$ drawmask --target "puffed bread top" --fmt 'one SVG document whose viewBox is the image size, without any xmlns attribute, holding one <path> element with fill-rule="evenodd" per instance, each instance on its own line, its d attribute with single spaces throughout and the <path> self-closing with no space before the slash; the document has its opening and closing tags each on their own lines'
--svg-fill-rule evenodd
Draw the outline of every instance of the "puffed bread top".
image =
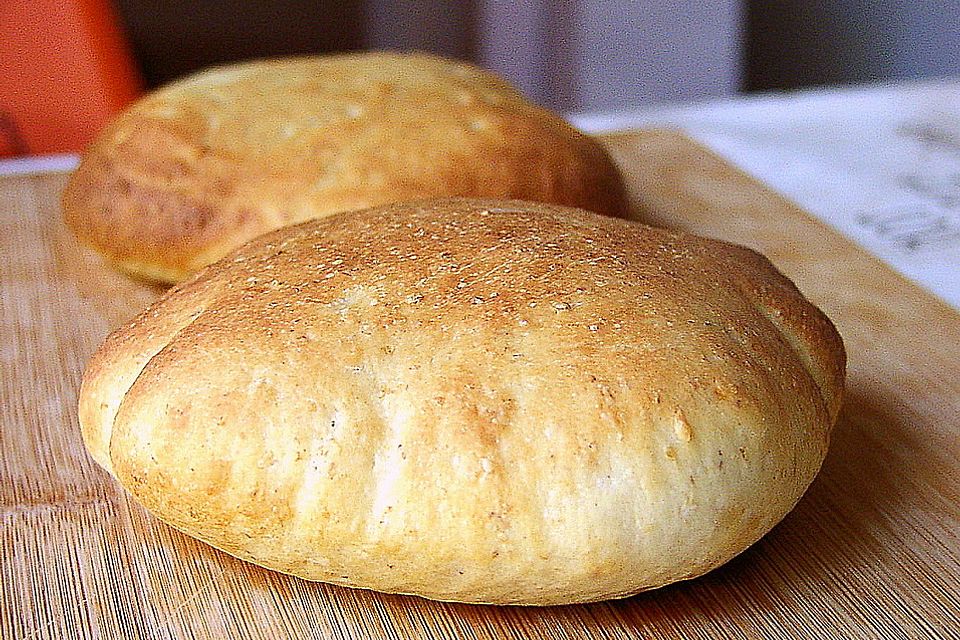
<svg viewBox="0 0 960 640">
<path fill-rule="evenodd" d="M 531 104 L 508 84 L 490 73 L 466 64 L 424 55 L 364 53 L 334 56 L 260 61 L 212 69 L 173 83 L 141 99 L 113 122 L 87 151 L 64 192 L 63 203 L 66 221 L 81 239 L 129 273 L 173 283 L 250 239 L 275 228 L 341 211 L 405 200 L 446 196 L 510 197 L 576 206 L 613 216 L 626 213 L 625 191 L 617 169 L 599 143 L 575 130 L 555 114 Z"/>
<path fill-rule="evenodd" d="M 257 239 L 180 286 L 109 337 L 88 366 L 80 394 L 80 420 L 88 449 L 139 501 L 167 523 L 241 558 L 308 579 L 454 601 L 548 605 L 620 597 L 700 575 L 745 550 L 791 510 L 821 466 L 841 400 L 845 358 L 842 342 L 829 320 L 762 256 L 742 247 L 571 209 L 522 202 L 451 200 L 368 209 L 289 227 Z"/>
</svg>

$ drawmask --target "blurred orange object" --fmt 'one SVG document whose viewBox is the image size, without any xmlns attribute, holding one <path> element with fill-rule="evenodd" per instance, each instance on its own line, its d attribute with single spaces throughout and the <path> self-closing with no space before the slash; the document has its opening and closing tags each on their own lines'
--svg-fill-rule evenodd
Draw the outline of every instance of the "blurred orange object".
<svg viewBox="0 0 960 640">
<path fill-rule="evenodd" d="M 0 156 L 76 151 L 83 149 L 115 113 L 136 97 L 142 88 L 142 81 L 121 29 L 118 16 L 110 0 L 0 0 Z"/>
</svg>

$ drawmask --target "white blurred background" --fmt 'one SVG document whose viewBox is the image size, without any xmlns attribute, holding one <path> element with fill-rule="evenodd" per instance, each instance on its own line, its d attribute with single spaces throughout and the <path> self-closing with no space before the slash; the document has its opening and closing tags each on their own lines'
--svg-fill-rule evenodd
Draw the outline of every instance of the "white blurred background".
<svg viewBox="0 0 960 640">
<path fill-rule="evenodd" d="M 151 86 L 211 63 L 262 56 L 371 48 L 420 49 L 473 60 L 508 77 L 536 101 L 561 111 L 603 110 L 699 100 L 741 92 L 960 74 L 960 0 L 780 0 L 776 1 L 702 0 L 462 0 L 347 0 L 340 2 L 308 0 L 172 0 L 163 4 L 145 0 L 117 0 L 120 15 L 147 81 Z"/>
</svg>

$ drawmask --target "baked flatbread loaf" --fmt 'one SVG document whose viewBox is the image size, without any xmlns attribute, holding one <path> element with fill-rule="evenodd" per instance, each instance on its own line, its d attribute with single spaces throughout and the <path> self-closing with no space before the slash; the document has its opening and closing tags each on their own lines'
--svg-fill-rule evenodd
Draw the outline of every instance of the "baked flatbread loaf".
<svg viewBox="0 0 960 640">
<path fill-rule="evenodd" d="M 600 144 L 575 130 L 555 114 L 529 103 L 509 84 L 477 67 L 436 57 L 410 54 L 364 53 L 335 56 L 260 61 L 213 69 L 171 84 L 141 99 L 109 126 L 88 150 L 66 188 L 63 203 L 66 221 L 79 237 L 125 271 L 147 279 L 175 282 L 255 236 L 279 227 L 341 211 L 406 200 L 448 196 L 509 197 L 581 207 L 612 216 L 626 213 L 625 191 L 617 169 Z"/>
<path fill-rule="evenodd" d="M 312 580 L 454 601 L 546 605 L 622 597 L 708 572 L 749 547 L 790 511 L 818 472 L 840 404 L 845 360 L 842 342 L 829 320 L 765 259 L 749 249 L 572 209 L 521 202 L 454 199 L 373 208 L 289 227 L 256 239 L 181 285 L 108 338 L 85 372 L 80 397 L 82 434 L 92 455 L 140 502 L 168 524 L 243 559 Z"/>
</svg>

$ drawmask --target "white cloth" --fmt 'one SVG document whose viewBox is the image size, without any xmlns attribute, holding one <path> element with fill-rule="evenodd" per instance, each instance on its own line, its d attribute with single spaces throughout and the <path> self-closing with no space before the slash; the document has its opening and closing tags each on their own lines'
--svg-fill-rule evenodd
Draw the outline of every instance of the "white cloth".
<svg viewBox="0 0 960 640">
<path fill-rule="evenodd" d="M 678 128 L 833 226 L 908 277 L 931 290 L 956 308 L 960 308 L 960 80 L 937 81 L 753 96 L 682 107 L 650 109 L 633 113 L 571 115 L 570 120 L 582 128 L 592 132 L 654 126 Z"/>
</svg>

